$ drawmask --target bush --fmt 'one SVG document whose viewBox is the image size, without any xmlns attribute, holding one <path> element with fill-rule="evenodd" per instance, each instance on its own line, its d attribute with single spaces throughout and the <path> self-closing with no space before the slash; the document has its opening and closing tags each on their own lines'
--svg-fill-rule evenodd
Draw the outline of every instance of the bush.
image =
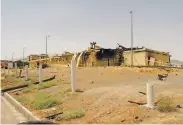
<svg viewBox="0 0 183 125">
<path fill-rule="evenodd" d="M 80 89 L 76 89 L 76 92 L 84 92 L 84 90 Z"/>
<path fill-rule="evenodd" d="M 33 89 L 28 88 L 26 88 L 21 91 L 24 93 L 32 92 L 30 91 Z"/>
<path fill-rule="evenodd" d="M 51 87 L 57 85 L 57 83 L 54 79 L 53 81 L 50 81 L 42 83 L 39 85 L 38 86 L 39 91 L 41 89 L 43 89 Z"/>
<path fill-rule="evenodd" d="M 17 100 L 22 103 L 24 104 L 28 104 L 32 102 L 33 101 L 29 98 L 25 97 L 18 97 Z"/>
<path fill-rule="evenodd" d="M 164 97 L 160 98 L 157 102 L 157 109 L 162 112 L 167 112 L 176 111 L 176 107 L 171 98 L 169 97 Z"/>
<path fill-rule="evenodd" d="M 57 105 L 58 104 L 60 103 L 48 93 L 44 92 L 39 92 L 37 93 L 36 94 L 35 99 L 33 104 L 32 107 L 32 108 L 37 110 L 50 108 Z"/>
<path fill-rule="evenodd" d="M 85 115 L 85 110 L 83 109 L 73 109 L 75 110 L 71 110 L 63 112 L 63 114 L 56 117 L 57 122 L 58 121 L 63 120 L 69 120 L 82 117 Z"/>
<path fill-rule="evenodd" d="M 121 65 L 122 67 L 126 67 L 127 65 L 123 63 Z"/>
<path fill-rule="evenodd" d="M 67 94 L 65 93 L 71 92 L 71 88 L 64 88 L 60 91 L 61 95 Z"/>
<path fill-rule="evenodd" d="M 37 100 L 33 105 L 33 109 L 36 109 L 37 110 L 50 108 L 57 105 L 57 103 L 56 99 L 47 99 L 43 100 Z"/>
<path fill-rule="evenodd" d="M 22 92 L 25 93 L 31 92 L 35 87 L 34 85 L 29 84 L 29 86 L 28 87 L 23 89 Z"/>
</svg>

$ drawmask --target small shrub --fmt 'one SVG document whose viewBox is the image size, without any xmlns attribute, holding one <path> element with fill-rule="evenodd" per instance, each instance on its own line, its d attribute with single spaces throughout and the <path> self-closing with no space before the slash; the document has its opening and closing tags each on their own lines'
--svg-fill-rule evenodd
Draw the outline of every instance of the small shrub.
<svg viewBox="0 0 183 125">
<path fill-rule="evenodd" d="M 126 64 L 122 63 L 121 65 L 122 67 L 126 67 Z"/>
<path fill-rule="evenodd" d="M 32 102 L 33 101 L 29 98 L 25 97 L 18 97 L 17 100 L 22 103 L 24 104 L 28 104 Z"/>
<path fill-rule="evenodd" d="M 32 91 L 31 90 L 30 88 L 26 88 L 22 90 L 23 93 L 27 93 Z"/>
<path fill-rule="evenodd" d="M 44 92 L 37 92 L 35 97 L 34 102 L 32 106 L 32 108 L 37 110 L 50 108 L 57 105 L 58 103 L 59 105 L 59 101 L 58 101 L 54 98 L 48 93 Z"/>
<path fill-rule="evenodd" d="M 176 107 L 171 98 L 169 97 L 164 97 L 160 98 L 157 102 L 157 109 L 162 112 L 167 112 L 176 111 Z"/>
<path fill-rule="evenodd" d="M 29 84 L 29 86 L 28 87 L 23 89 L 22 92 L 25 93 L 31 92 L 35 87 L 34 85 Z"/>
<path fill-rule="evenodd" d="M 46 99 L 44 100 L 37 100 L 33 105 L 33 109 L 36 109 L 37 110 L 50 108 L 57 105 L 57 103 L 58 103 L 56 99 Z"/>
<path fill-rule="evenodd" d="M 83 109 L 73 109 L 75 110 L 70 110 L 63 112 L 63 114 L 56 117 L 57 122 L 58 121 L 63 120 L 69 120 L 77 118 L 80 118 L 84 116 L 85 114 L 85 110 Z"/>
<path fill-rule="evenodd" d="M 67 97 L 72 97 L 76 95 L 77 95 L 77 93 L 69 92 L 67 93 L 66 94 Z"/>
<path fill-rule="evenodd" d="M 23 84 L 23 80 L 21 79 L 14 79 L 13 82 L 17 84 Z"/>
<path fill-rule="evenodd" d="M 43 83 L 41 83 L 38 87 L 39 91 L 41 89 L 43 89 L 47 88 L 57 85 L 57 83 L 54 79 L 54 81 L 50 81 Z"/>
<path fill-rule="evenodd" d="M 84 92 L 84 90 L 78 89 L 76 89 L 76 92 Z"/>
<path fill-rule="evenodd" d="M 143 69 L 139 69 L 139 72 L 144 72 L 144 70 Z"/>
<path fill-rule="evenodd" d="M 67 94 L 65 93 L 71 92 L 71 88 L 64 88 L 60 91 L 61 95 Z"/>
</svg>

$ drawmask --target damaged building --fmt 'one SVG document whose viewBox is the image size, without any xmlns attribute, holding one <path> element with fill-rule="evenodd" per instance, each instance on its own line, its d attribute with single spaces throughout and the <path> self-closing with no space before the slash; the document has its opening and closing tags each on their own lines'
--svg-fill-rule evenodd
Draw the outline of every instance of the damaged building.
<svg viewBox="0 0 183 125">
<path fill-rule="evenodd" d="M 113 66 L 117 64 L 115 64 L 116 62 L 116 49 L 110 49 L 102 48 L 98 46 L 97 47 L 95 42 L 92 43 L 90 43 L 91 47 L 87 48 L 89 49 L 85 51 L 80 53 L 80 54 L 77 60 L 78 66 L 86 67 L 101 66 Z M 82 58 L 79 58 L 80 57 Z"/>
<path fill-rule="evenodd" d="M 77 53 L 64 52 L 63 54 L 50 57 L 45 62 L 45 58 L 49 57 L 43 54 L 39 56 L 37 55 L 33 55 L 29 56 L 29 62 L 34 65 L 38 64 L 36 63 L 38 62 L 44 64 L 44 63 L 53 64 L 69 65 L 72 59 L 75 59 L 77 67 L 86 67 L 105 66 L 119 66 L 123 64 L 124 65 L 130 66 L 131 64 L 131 48 L 127 48 L 123 46 L 118 44 L 118 47 L 114 49 L 110 49 L 99 47 L 101 46 L 96 45 L 96 42 L 91 42 L 90 45 L 87 50 Z M 168 52 L 162 52 L 154 50 L 153 50 L 143 47 L 140 48 L 136 47 L 137 48 L 133 48 L 133 66 L 166 66 L 170 64 L 170 56 Z"/>
<path fill-rule="evenodd" d="M 142 48 L 138 48 L 134 50 L 133 51 L 133 66 L 169 66 L 170 64 L 170 56 L 168 52 L 163 52 L 150 49 L 143 47 Z M 123 55 L 124 57 L 124 64 L 128 65 L 127 66 L 131 65 L 131 50 L 127 50 L 129 51 L 124 51 Z"/>
</svg>

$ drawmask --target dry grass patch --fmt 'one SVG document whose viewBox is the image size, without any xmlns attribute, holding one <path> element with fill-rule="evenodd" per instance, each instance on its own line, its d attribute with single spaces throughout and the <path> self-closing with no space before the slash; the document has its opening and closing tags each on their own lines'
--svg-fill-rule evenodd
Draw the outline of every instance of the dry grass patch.
<svg viewBox="0 0 183 125">
<path fill-rule="evenodd" d="M 173 101 L 170 97 L 161 97 L 157 102 L 157 109 L 161 112 L 169 112 L 176 111 L 176 107 Z"/>
<path fill-rule="evenodd" d="M 38 90 L 48 88 L 54 86 L 58 85 L 57 84 L 57 81 L 55 80 L 51 80 L 53 81 L 42 82 L 44 83 L 39 84 L 37 88 Z"/>
<path fill-rule="evenodd" d="M 56 117 L 56 119 L 57 121 L 66 120 L 68 121 L 69 120 L 83 117 L 85 114 L 85 110 L 81 108 L 79 109 L 68 110 L 64 112 L 63 113 L 63 114 Z"/>
<path fill-rule="evenodd" d="M 31 108 L 35 110 L 38 110 L 50 108 L 57 105 L 61 104 L 61 102 L 54 97 L 49 93 L 45 92 L 36 92 L 35 96 L 31 96 L 31 98 L 24 96 L 17 97 L 17 100 L 22 103 L 28 105 L 30 105 Z"/>
<path fill-rule="evenodd" d="M 67 93 L 72 91 L 71 88 L 63 88 L 60 92 L 61 95 L 63 95 Z"/>
<path fill-rule="evenodd" d="M 21 91 L 24 93 L 28 93 L 34 90 L 35 88 L 36 90 L 36 86 L 32 84 L 29 84 L 28 87 L 25 88 Z"/>
<path fill-rule="evenodd" d="M 68 82 L 62 79 L 57 79 L 57 82 L 63 84 L 70 84 L 70 82 Z"/>
<path fill-rule="evenodd" d="M 32 108 L 37 110 L 50 108 L 57 105 L 58 104 L 60 104 L 60 102 L 49 93 L 43 92 L 37 92 L 34 98 L 34 102 L 32 106 Z"/>
<path fill-rule="evenodd" d="M 25 104 L 29 104 L 33 102 L 33 100 L 29 98 L 22 96 L 24 97 L 17 97 L 17 100 L 22 103 Z"/>
</svg>

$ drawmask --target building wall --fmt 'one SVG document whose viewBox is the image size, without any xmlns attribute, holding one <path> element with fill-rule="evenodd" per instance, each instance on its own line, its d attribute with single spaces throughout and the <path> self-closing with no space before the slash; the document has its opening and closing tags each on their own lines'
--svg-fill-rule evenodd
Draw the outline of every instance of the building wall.
<svg viewBox="0 0 183 125">
<path fill-rule="evenodd" d="M 148 61 L 150 58 L 151 57 L 155 58 L 155 61 L 154 66 L 164 66 L 169 65 L 170 61 L 169 63 L 169 54 L 168 54 L 153 52 L 148 51 L 144 50 L 145 51 L 134 51 L 133 58 L 133 65 L 136 66 L 150 66 L 149 62 Z M 128 52 L 124 52 L 124 63 L 129 66 L 131 65 L 131 53 L 129 50 Z"/>
<path fill-rule="evenodd" d="M 39 56 L 30 56 L 29 55 L 28 60 L 32 61 L 30 60 L 35 60 L 39 59 Z"/>
<path fill-rule="evenodd" d="M 63 55 L 65 56 L 61 56 L 58 58 L 59 57 L 55 58 L 54 57 L 50 60 L 50 64 L 63 64 L 67 65 L 68 63 L 72 63 L 71 62 L 73 55 Z"/>
<path fill-rule="evenodd" d="M 166 66 L 170 64 L 169 59 L 169 54 L 165 54 L 161 53 L 153 52 L 146 51 L 146 64 L 148 67 L 148 56 L 151 57 L 155 58 L 155 61 L 154 66 Z"/>
<path fill-rule="evenodd" d="M 83 64 L 79 65 L 85 67 L 100 66 L 108 66 L 109 63 L 109 66 L 114 66 L 116 64 L 115 61 L 115 57 L 111 58 L 110 57 L 108 62 L 108 58 L 102 58 L 102 60 L 97 59 L 95 55 L 95 52 L 91 52 L 89 57 L 86 62 L 82 61 Z"/>
<path fill-rule="evenodd" d="M 37 62 L 41 63 L 42 65 L 45 64 L 50 64 L 50 60 L 45 61 L 47 60 L 43 60 L 41 61 L 29 62 L 29 67 L 32 68 L 36 68 L 37 66 Z"/>
<path fill-rule="evenodd" d="M 133 65 L 136 66 L 145 66 L 146 64 L 145 60 L 146 54 L 146 52 L 145 51 L 135 52 L 134 50 L 133 55 Z M 124 52 L 123 54 L 124 58 L 124 63 L 128 66 L 132 65 L 131 64 L 131 53 L 129 50 L 128 52 Z"/>
</svg>

